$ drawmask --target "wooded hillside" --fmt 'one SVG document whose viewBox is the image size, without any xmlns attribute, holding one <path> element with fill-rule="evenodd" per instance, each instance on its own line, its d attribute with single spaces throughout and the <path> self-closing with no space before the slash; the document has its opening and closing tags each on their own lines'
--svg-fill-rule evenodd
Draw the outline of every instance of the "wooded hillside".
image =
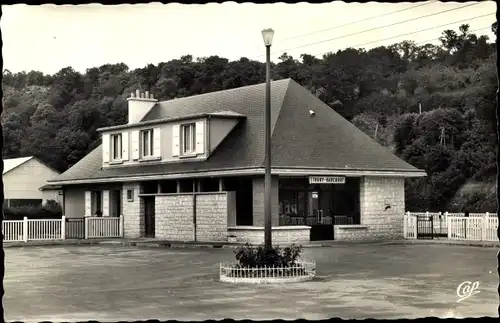
<svg viewBox="0 0 500 323">
<path fill-rule="evenodd" d="M 446 30 L 441 38 L 442 45 L 420 44 L 406 41 L 389 46 L 366 50 L 350 48 L 325 55 L 321 60 L 305 53 L 297 59 L 283 53 L 278 63 L 272 65 L 272 79 L 293 78 L 366 133 L 413 165 L 426 170 L 429 177 L 416 180 L 408 180 L 406 192 L 407 209 L 412 211 L 439 210 L 454 211 L 496 211 L 495 179 L 496 173 L 495 151 L 497 144 L 495 108 L 497 81 L 495 45 L 485 36 L 479 36 L 469 32 L 468 25 L 463 25 L 458 32 Z M 88 69 L 84 75 L 67 66 L 53 76 L 34 71 L 13 74 L 8 71 L 3 72 L 4 103 L 4 158 L 34 155 L 60 171 L 66 170 L 99 144 L 96 128 L 126 123 L 127 96 L 136 89 L 150 90 L 159 101 L 265 82 L 265 64 L 245 58 L 235 61 L 215 56 L 194 59 L 190 54 L 177 59 L 130 71 L 125 64 L 110 64 Z"/>
</svg>

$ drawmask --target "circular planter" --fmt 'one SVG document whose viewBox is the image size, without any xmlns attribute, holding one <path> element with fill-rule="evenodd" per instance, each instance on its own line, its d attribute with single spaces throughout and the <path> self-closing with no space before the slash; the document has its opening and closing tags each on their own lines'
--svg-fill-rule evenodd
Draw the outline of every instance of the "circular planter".
<svg viewBox="0 0 500 323">
<path fill-rule="evenodd" d="M 257 284 L 272 284 L 287 283 L 302 282 L 312 280 L 315 276 L 315 261 L 300 261 L 289 267 L 267 267 L 245 268 L 236 263 L 220 263 L 220 281 L 228 283 Z"/>
</svg>

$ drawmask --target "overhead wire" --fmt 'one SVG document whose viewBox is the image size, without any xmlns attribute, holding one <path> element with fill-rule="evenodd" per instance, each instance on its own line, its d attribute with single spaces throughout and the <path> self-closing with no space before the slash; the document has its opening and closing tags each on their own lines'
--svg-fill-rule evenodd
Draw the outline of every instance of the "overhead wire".
<svg viewBox="0 0 500 323">
<path fill-rule="evenodd" d="M 279 43 L 300 38 L 303 37 L 312 35 L 327 31 L 333 30 L 352 25 L 368 21 L 373 19 L 387 16 L 395 14 L 401 12 L 409 10 L 428 5 L 439 1 L 437 0 L 433 0 L 426 2 L 410 7 L 405 8 L 391 12 L 382 14 L 359 20 L 340 25 L 320 30 L 308 33 L 285 39 L 277 41 L 274 43 Z"/>
<path fill-rule="evenodd" d="M 273 55 L 284 53 L 291 50 L 297 49 L 332 41 L 348 37 L 353 36 L 372 31 L 384 28 L 390 27 L 401 24 L 417 20 L 433 16 L 449 12 L 463 9 L 483 3 L 484 1 L 465 5 L 457 8 L 453 8 L 441 11 L 410 19 L 390 24 L 382 26 L 372 28 L 361 31 L 360 32 L 352 33 L 338 37 L 324 40 L 312 43 L 302 45 L 282 50 L 276 53 L 270 53 Z M 265 55 L 259 55 L 251 58 L 257 58 Z"/>
<path fill-rule="evenodd" d="M 418 45 L 423 43 L 427 43 L 431 41 L 440 40 L 441 36 L 440 37 L 429 39 L 423 41 L 415 42 L 415 45 Z M 489 29 L 492 27 L 490 26 L 486 26 L 484 27 L 468 31 L 471 33 L 476 32 L 482 30 Z"/>
<path fill-rule="evenodd" d="M 388 40 L 401 37 L 418 33 L 431 30 L 458 23 L 471 21 L 472 20 L 482 18 L 491 15 L 495 15 L 495 13 L 489 13 L 487 14 L 478 16 L 470 18 L 460 20 L 449 23 L 420 30 L 408 33 L 400 34 L 386 38 L 355 45 L 351 46 L 346 46 L 343 48 L 355 48 L 363 46 Z M 328 51 L 321 54 L 312 54 L 315 55 L 323 55 L 333 51 Z"/>
</svg>

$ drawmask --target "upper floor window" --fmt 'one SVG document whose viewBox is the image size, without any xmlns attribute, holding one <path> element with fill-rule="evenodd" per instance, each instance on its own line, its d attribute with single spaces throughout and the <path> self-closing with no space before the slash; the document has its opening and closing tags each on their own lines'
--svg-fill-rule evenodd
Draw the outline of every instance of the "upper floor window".
<svg viewBox="0 0 500 323">
<path fill-rule="evenodd" d="M 195 123 L 190 123 L 192 124 L 186 124 L 181 126 L 181 142 L 182 154 L 188 154 L 195 153 L 196 149 L 196 142 Z"/>
<path fill-rule="evenodd" d="M 122 158 L 122 135 L 120 134 L 115 134 L 111 135 L 111 156 L 112 160 L 121 160 Z"/>
<path fill-rule="evenodd" d="M 152 157 L 154 154 L 154 142 L 153 131 L 154 130 L 150 129 L 148 130 L 144 130 L 140 132 L 141 153 L 141 157 Z"/>
</svg>

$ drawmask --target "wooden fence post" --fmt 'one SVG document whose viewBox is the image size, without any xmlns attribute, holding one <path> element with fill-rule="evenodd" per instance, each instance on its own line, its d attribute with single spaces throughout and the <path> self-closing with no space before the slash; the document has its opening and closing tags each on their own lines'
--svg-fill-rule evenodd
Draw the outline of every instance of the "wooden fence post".
<svg viewBox="0 0 500 323">
<path fill-rule="evenodd" d="M 66 218 L 64 214 L 61 219 L 61 239 L 64 240 L 65 240 L 65 234 L 66 236 L 65 228 Z"/>
<path fill-rule="evenodd" d="M 486 212 L 485 216 L 483 218 L 482 232 L 481 239 L 482 241 L 486 241 L 488 237 L 487 233 L 489 228 L 489 212 Z"/>
<path fill-rule="evenodd" d="M 404 216 L 404 225 L 403 229 L 404 239 L 407 239 L 408 237 L 408 228 L 409 214 L 409 210 Z"/>
<path fill-rule="evenodd" d="M 124 238 L 124 218 L 122 214 L 120 215 L 119 224 L 119 233 L 121 238 Z"/>
<path fill-rule="evenodd" d="M 446 220 L 447 224 L 447 238 L 450 239 L 452 238 L 452 224 L 451 217 L 446 216 Z M 446 214 L 447 216 L 448 212 L 446 212 Z"/>
<path fill-rule="evenodd" d="M 417 234 L 418 236 L 418 226 L 417 228 L 418 224 L 417 217 L 416 215 L 414 216 L 412 216 L 413 228 L 413 239 L 418 239 Z"/>
<path fill-rule="evenodd" d="M 28 242 L 28 218 L 25 216 L 23 219 L 23 240 L 24 242 Z"/>
<path fill-rule="evenodd" d="M 88 217 L 83 218 L 85 219 L 84 224 L 84 228 L 85 234 L 84 239 L 88 239 Z"/>
</svg>

